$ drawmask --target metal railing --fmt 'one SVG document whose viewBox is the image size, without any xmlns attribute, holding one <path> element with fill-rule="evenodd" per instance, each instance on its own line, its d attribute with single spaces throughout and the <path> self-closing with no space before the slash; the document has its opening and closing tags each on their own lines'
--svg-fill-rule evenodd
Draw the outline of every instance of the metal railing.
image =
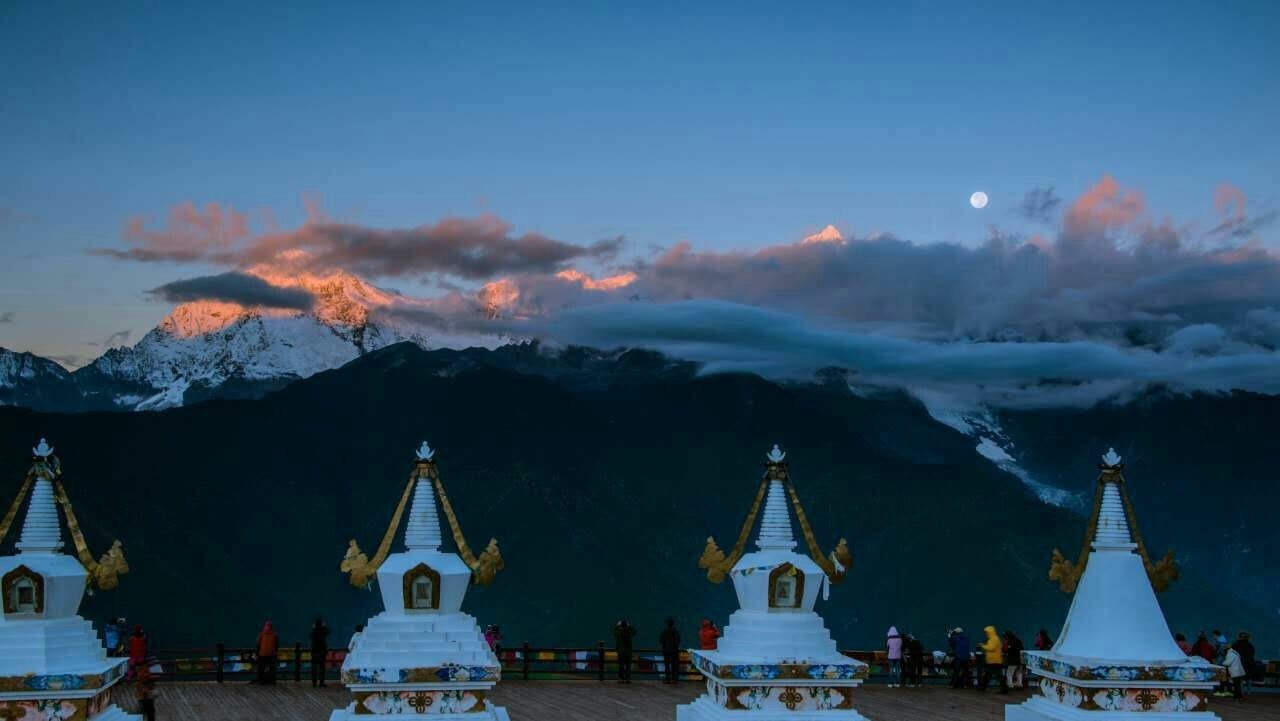
<svg viewBox="0 0 1280 721">
<path fill-rule="evenodd" d="M 590 647 L 535 647 L 526 642 L 514 647 L 498 646 L 495 651 L 501 666 L 503 680 L 612 680 L 618 678 L 620 668 L 618 652 L 602 642 Z M 218 683 L 249 679 L 257 674 L 257 655 L 254 647 L 234 647 L 219 643 L 213 647 L 156 650 L 151 668 L 160 681 L 213 681 Z M 274 664 L 274 679 L 298 682 L 310 679 L 313 659 L 310 648 L 295 643 L 279 648 Z M 631 677 L 637 680 L 657 680 L 664 677 L 665 667 L 661 649 L 637 648 L 632 653 Z M 842 654 L 870 664 L 869 682 L 889 682 L 889 666 L 886 652 L 846 650 Z M 950 666 L 935 665 L 932 656 L 925 656 L 921 679 L 927 683 L 944 683 L 950 680 Z M 323 679 L 338 680 L 347 649 L 331 649 L 325 654 Z M 700 681 L 701 675 L 693 668 L 688 650 L 681 650 L 677 678 L 683 681 Z M 1263 681 L 1254 686 L 1280 687 L 1280 660 L 1264 661 Z"/>
</svg>

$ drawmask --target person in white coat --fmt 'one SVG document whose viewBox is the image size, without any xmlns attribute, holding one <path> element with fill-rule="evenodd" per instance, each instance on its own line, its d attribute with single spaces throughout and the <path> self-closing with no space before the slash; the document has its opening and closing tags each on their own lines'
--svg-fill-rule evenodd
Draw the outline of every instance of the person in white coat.
<svg viewBox="0 0 1280 721">
<path fill-rule="evenodd" d="M 1231 679 L 1232 693 L 1234 699 L 1239 700 L 1243 698 L 1242 686 L 1246 671 L 1240 655 L 1233 647 L 1227 646 L 1223 658 L 1223 664 L 1226 668 Z"/>
</svg>

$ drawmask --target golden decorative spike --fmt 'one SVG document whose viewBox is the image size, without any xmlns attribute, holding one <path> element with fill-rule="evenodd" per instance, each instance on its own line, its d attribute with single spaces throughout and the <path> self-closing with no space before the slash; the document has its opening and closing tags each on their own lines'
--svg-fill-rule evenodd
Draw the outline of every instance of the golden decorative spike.
<svg viewBox="0 0 1280 721">
<path fill-rule="evenodd" d="M 1052 561 L 1048 576 L 1049 580 L 1058 582 L 1061 590 L 1065 593 L 1074 593 L 1084 568 L 1066 559 L 1056 547 L 1053 552 Z"/>
<path fill-rule="evenodd" d="M 109 550 L 101 556 L 93 572 L 95 583 L 101 590 L 110 590 L 119 585 L 118 576 L 129 572 L 129 566 L 122 551 L 122 543 L 116 539 Z"/>
<path fill-rule="evenodd" d="M 33 472 L 28 472 L 18 492 L 6 514 L 0 522 L 0 544 L 4 541 L 23 502 L 33 483 L 35 475 Z"/>
<path fill-rule="evenodd" d="M 88 582 L 101 590 L 109 590 L 118 586 L 118 576 L 129 572 L 129 567 L 125 559 L 120 541 L 114 541 L 112 546 L 102 557 L 101 563 L 95 560 L 86 542 L 71 503 L 61 480 L 54 480 L 55 497 L 63 509 L 76 553 L 78 559 L 89 575 Z"/>
<path fill-rule="evenodd" d="M 721 583 L 725 580 L 728 570 L 732 567 L 733 563 L 726 563 L 725 553 L 719 548 L 713 537 L 708 537 L 706 546 L 698 562 L 699 568 L 706 569 L 708 580 L 717 584 Z"/>
<path fill-rule="evenodd" d="M 368 587 L 370 579 L 376 569 L 371 570 L 368 557 L 360 548 L 356 540 L 351 538 L 346 554 L 340 564 L 340 570 L 344 573 L 350 574 L 350 583 L 357 587 Z"/>
<path fill-rule="evenodd" d="M 1161 560 L 1153 564 L 1148 560 L 1144 561 L 1144 566 L 1155 591 L 1162 592 L 1168 589 L 1178 578 L 1180 574 L 1180 570 L 1175 561 L 1173 551 L 1169 550 Z"/>
<path fill-rule="evenodd" d="M 473 568 L 473 576 L 478 585 L 487 585 L 493 581 L 496 576 L 497 572 L 505 568 L 505 563 L 501 555 L 499 547 L 495 538 L 491 538 L 488 545 L 478 558 L 476 567 Z"/>
<path fill-rule="evenodd" d="M 355 539 L 351 539 L 346 553 L 340 564 L 340 571 L 349 574 L 349 582 L 355 587 L 368 589 L 379 567 L 383 564 L 390 553 L 391 546 L 405 509 L 419 475 L 415 471 L 410 477 L 388 527 L 373 559 L 369 559 L 361 550 Z"/>
<path fill-rule="evenodd" d="M 759 487 L 751 508 L 742 526 L 736 543 L 730 555 L 726 558 L 715 542 L 713 537 L 708 537 L 707 545 L 698 563 L 699 567 L 707 570 L 707 577 L 710 582 L 718 584 L 724 581 L 728 573 L 744 553 L 745 547 L 765 496 L 770 478 L 766 475 Z"/>
<path fill-rule="evenodd" d="M 797 519 L 808 548 L 810 557 L 826 574 L 832 583 L 840 583 L 844 578 L 847 571 L 852 565 L 852 556 L 849 550 L 845 539 L 841 538 L 836 549 L 829 555 L 823 555 L 793 485 L 788 480 L 786 484 Z"/>
<path fill-rule="evenodd" d="M 478 585 L 487 585 L 493 581 L 497 572 L 505 567 L 496 539 L 491 539 L 488 546 L 479 559 L 473 554 L 463 535 L 460 525 L 449 501 L 434 463 L 429 461 L 418 461 L 423 473 L 432 479 L 444 514 L 448 523 L 460 557 L 472 571 L 473 579 Z"/>
</svg>

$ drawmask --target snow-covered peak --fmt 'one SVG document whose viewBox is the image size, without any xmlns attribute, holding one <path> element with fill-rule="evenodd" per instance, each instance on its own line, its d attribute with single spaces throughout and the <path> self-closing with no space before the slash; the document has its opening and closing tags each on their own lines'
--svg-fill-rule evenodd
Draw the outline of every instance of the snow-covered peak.
<svg viewBox="0 0 1280 721">
<path fill-rule="evenodd" d="M 274 286 L 304 290 L 315 298 L 311 311 L 258 307 L 218 301 L 199 301 L 180 304 L 133 347 L 112 349 L 91 364 L 94 371 L 109 380 L 131 388 L 116 399 L 118 405 L 143 410 L 181 406 L 190 388 L 212 389 L 232 380 L 259 382 L 302 378 L 342 365 L 371 350 L 406 340 L 428 348 L 428 330 L 379 312 L 394 307 L 411 307 L 420 302 L 379 288 L 348 272 L 287 274 L 264 266 L 246 270 Z"/>
<path fill-rule="evenodd" d="M 195 301 L 177 305 L 173 311 L 160 322 L 156 329 L 178 338 L 189 338 L 219 331 L 245 316 L 249 309 L 237 304 L 217 301 Z"/>
<path fill-rule="evenodd" d="M 28 352 L 17 352 L 0 348 L 0 388 L 13 388 L 24 382 L 32 381 L 41 376 L 46 375 L 68 380 L 72 376 L 67 370 L 55 362 Z"/>
<path fill-rule="evenodd" d="M 824 243 L 842 243 L 845 239 L 840 230 L 833 225 L 829 224 L 820 231 L 805 237 L 802 242 L 803 244 Z"/>
</svg>

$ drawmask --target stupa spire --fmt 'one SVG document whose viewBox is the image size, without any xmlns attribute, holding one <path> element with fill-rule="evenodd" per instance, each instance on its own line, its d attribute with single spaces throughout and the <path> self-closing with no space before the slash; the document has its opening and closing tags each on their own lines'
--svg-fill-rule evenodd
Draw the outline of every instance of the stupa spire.
<svg viewBox="0 0 1280 721">
<path fill-rule="evenodd" d="M 1103 486 L 1101 499 L 1099 504 L 1097 524 L 1092 543 L 1094 550 L 1109 549 L 1136 549 L 1131 530 L 1128 522 L 1128 512 L 1120 486 L 1120 471 L 1122 458 L 1112 448 L 1103 457 L 1102 475 L 1101 479 Z"/>
<path fill-rule="evenodd" d="M 786 476 L 785 454 L 776 443 L 766 457 L 767 461 L 766 472 L 769 483 L 766 500 L 756 544 L 760 550 L 792 550 L 796 547 L 784 484 Z"/>
<path fill-rule="evenodd" d="M 433 487 L 434 465 L 433 461 L 434 451 L 424 440 L 417 452 L 418 473 L 405 536 L 406 547 L 410 550 L 438 551 L 443 541 L 441 523 L 439 517 L 435 492 Z"/>
<path fill-rule="evenodd" d="M 20 539 L 15 546 L 21 553 L 50 553 L 59 551 L 63 546 L 52 480 L 55 473 L 56 455 L 43 437 L 33 450 L 33 466 L 31 472 L 35 479 Z"/>
</svg>

